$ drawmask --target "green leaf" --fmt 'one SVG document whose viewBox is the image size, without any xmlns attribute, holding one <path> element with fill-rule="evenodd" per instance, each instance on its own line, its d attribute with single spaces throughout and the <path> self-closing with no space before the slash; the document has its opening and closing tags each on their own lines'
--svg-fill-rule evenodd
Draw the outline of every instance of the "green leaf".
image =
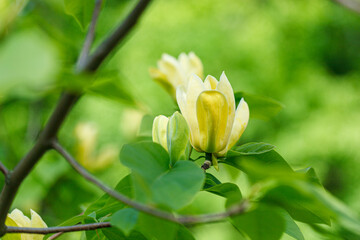
<svg viewBox="0 0 360 240">
<path fill-rule="evenodd" d="M 124 145 L 120 153 L 120 157 L 121 161 L 124 165 L 128 167 L 134 172 L 140 175 L 148 184 L 152 184 L 158 176 L 165 172 L 169 169 L 169 163 L 170 161 L 168 153 L 159 144 L 151 142 L 143 142 L 139 143 L 131 144 Z"/>
<path fill-rule="evenodd" d="M 99 80 L 95 81 L 93 85 L 89 88 L 87 90 L 90 94 L 94 94 L 100 96 L 108 98 L 108 99 L 127 104 L 131 105 L 135 105 L 135 101 L 132 96 L 129 92 L 125 87 L 123 83 L 122 85 L 117 79 L 106 79 L 104 80 Z"/>
<path fill-rule="evenodd" d="M 257 95 L 250 94 L 243 92 L 236 92 L 235 95 L 235 99 L 237 104 L 240 102 L 241 98 L 245 98 L 243 99 L 248 103 L 250 111 L 250 117 L 264 120 L 268 120 L 272 118 L 278 114 L 284 107 L 281 103 L 275 100 L 270 98 Z"/>
<path fill-rule="evenodd" d="M 320 186 L 322 186 L 322 185 L 315 171 L 312 167 L 308 167 L 308 168 L 297 170 L 296 172 L 305 174 L 305 175 L 309 180 L 311 182 Z"/>
<path fill-rule="evenodd" d="M 147 203 L 152 202 L 175 209 L 180 209 L 190 202 L 197 192 L 200 191 L 204 181 L 204 174 L 200 167 L 194 163 L 189 161 L 178 161 L 171 169 L 169 163 L 169 156 L 165 150 L 158 144 L 151 142 L 141 142 L 143 143 L 129 144 L 124 146 L 120 154 L 120 157 L 123 164 L 132 170 L 132 178 L 134 185 L 136 200 Z"/>
<path fill-rule="evenodd" d="M 226 205 L 227 205 L 228 208 L 232 204 L 240 202 L 241 198 L 242 200 L 242 195 L 239 188 L 236 184 L 230 183 L 222 183 L 224 184 L 219 184 L 215 186 L 208 188 L 205 189 L 205 191 L 207 191 L 223 197 L 227 199 L 228 200 Z"/>
<path fill-rule="evenodd" d="M 107 194 L 104 194 L 104 195 L 93 203 L 85 210 L 84 215 L 86 216 L 92 213 L 93 212 L 95 212 L 98 219 L 110 214 L 111 214 L 125 207 L 126 205 L 111 197 Z M 115 188 L 115 190 L 125 195 L 126 196 L 131 198 L 133 195 L 133 191 L 132 186 L 131 177 L 132 176 L 128 175 L 122 179 L 117 185 Z"/>
<path fill-rule="evenodd" d="M 180 209 L 185 206 L 195 197 L 196 193 L 200 191 L 203 185 L 205 177 L 203 172 L 201 168 L 193 162 L 187 161 L 179 161 L 170 170 L 159 177 L 154 183 L 151 188 L 155 202 L 172 208 L 172 209 L 176 210 Z"/>
<path fill-rule="evenodd" d="M 85 29 L 90 22 L 92 17 L 92 13 L 94 8 L 94 2 L 96 1 L 80 0 L 64 0 L 65 10 L 65 12 L 69 15 L 73 16 L 83 30 L 85 30 Z"/>
<path fill-rule="evenodd" d="M 282 235 L 285 230 L 285 221 L 281 214 L 275 209 L 263 206 L 259 206 L 259 207 L 252 211 L 239 216 L 233 217 L 232 220 L 233 224 L 236 228 L 242 232 L 246 233 L 252 240 L 276 240 L 280 239 Z"/>
<path fill-rule="evenodd" d="M 148 238 L 146 239 L 167 240 L 174 240 L 177 234 L 178 230 L 180 226 L 179 225 L 172 222 L 167 221 L 144 213 L 140 213 L 139 217 L 138 230 Z"/>
<path fill-rule="evenodd" d="M 147 240 L 140 232 L 136 231 L 132 231 L 129 236 L 125 236 L 123 232 L 116 228 L 112 227 L 113 228 L 105 228 L 101 230 L 108 240 Z"/>
<path fill-rule="evenodd" d="M 137 222 L 139 213 L 138 212 L 138 211 L 131 208 L 126 208 L 118 211 L 114 214 L 113 215 L 111 219 L 111 224 L 116 227 L 122 230 L 125 234 L 125 235 L 129 235 L 129 234 L 134 228 Z"/>
<path fill-rule="evenodd" d="M 224 163 L 232 166 L 246 173 L 252 181 L 258 181 L 263 180 L 267 178 L 288 178 L 292 179 L 295 177 L 302 177 L 304 178 L 303 174 L 295 174 L 289 165 L 278 153 L 273 150 L 268 151 L 264 153 L 246 154 L 245 155 L 241 152 L 230 150 L 227 155 L 225 160 L 218 161 L 221 163 Z"/>
<path fill-rule="evenodd" d="M 237 153 L 235 154 L 246 155 L 251 155 L 262 154 L 270 151 L 274 149 L 276 147 L 272 145 L 267 143 L 257 142 L 250 142 L 252 143 L 247 143 L 240 146 L 237 146 L 231 149 L 233 151 Z"/>
<path fill-rule="evenodd" d="M 333 215 L 332 211 L 312 193 L 312 189 L 317 187 L 313 185 L 302 181 L 295 181 L 290 181 L 275 183 L 267 189 L 265 193 L 262 197 L 261 201 L 267 203 L 276 204 L 281 207 L 288 211 L 292 218 L 298 221 L 309 223 L 322 223 L 330 225 L 331 221 L 330 220 Z"/>
<path fill-rule="evenodd" d="M 186 227 L 182 226 L 181 225 L 175 237 L 175 240 L 195 240 L 195 239 L 191 233 Z"/>
<path fill-rule="evenodd" d="M 297 240 L 304 240 L 304 237 L 301 231 L 298 226 L 291 217 L 286 211 L 282 211 L 280 212 L 284 219 L 285 219 L 285 223 L 286 227 L 285 229 L 285 233 Z"/>
<path fill-rule="evenodd" d="M 205 189 L 208 188 L 215 186 L 219 184 L 221 184 L 221 183 L 216 177 L 209 173 L 206 173 L 205 183 L 203 188 Z"/>
<path fill-rule="evenodd" d="M 190 141 L 189 143 L 190 136 L 190 132 L 189 128 L 185 119 L 179 112 L 175 112 L 170 118 L 167 127 L 167 145 L 170 158 L 171 165 L 174 165 L 177 161 L 182 160 L 188 160 L 188 158 L 190 147 Z"/>
</svg>

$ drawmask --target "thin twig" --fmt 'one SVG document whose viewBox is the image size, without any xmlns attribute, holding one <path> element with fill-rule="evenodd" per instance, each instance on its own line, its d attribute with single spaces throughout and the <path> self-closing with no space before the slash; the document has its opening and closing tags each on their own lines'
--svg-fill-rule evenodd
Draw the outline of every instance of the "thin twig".
<svg viewBox="0 0 360 240">
<path fill-rule="evenodd" d="M 359 14 L 360 14 L 360 2 L 352 0 L 332 0 L 343 6 Z"/>
<path fill-rule="evenodd" d="M 88 58 L 91 47 L 94 40 L 95 35 L 95 31 L 97 22 L 100 12 L 103 0 L 96 0 L 94 9 L 91 22 L 89 28 L 85 41 L 78 60 L 77 63 L 77 69 L 81 69 L 83 64 L 85 64 L 85 63 Z"/>
<path fill-rule="evenodd" d="M 243 214 L 248 208 L 248 201 L 245 200 L 236 205 L 224 212 L 213 214 L 195 215 L 197 216 L 187 215 L 181 215 L 175 216 L 171 213 L 157 209 L 153 207 L 139 203 L 127 197 L 112 189 L 105 185 L 93 176 L 76 161 L 57 141 L 54 141 L 52 145 L 54 149 L 64 157 L 74 169 L 87 180 L 97 186 L 112 197 L 123 203 L 136 209 L 140 211 L 169 221 L 181 224 L 190 225 L 202 223 L 208 223 L 222 221 L 228 217 Z"/>
<path fill-rule="evenodd" d="M 63 232 L 59 232 L 57 233 L 56 233 L 48 238 L 47 240 L 53 240 L 59 237 L 63 234 L 65 233 Z"/>
<path fill-rule="evenodd" d="M 103 222 L 99 223 L 95 223 L 78 225 L 70 226 L 53 227 L 45 228 L 38 228 L 18 227 L 12 227 L 8 226 L 6 232 L 9 233 L 20 233 L 39 234 L 45 234 L 56 233 L 63 232 L 61 233 L 68 232 L 83 231 L 99 229 L 100 228 L 107 228 L 111 227 L 111 226 L 110 222 Z"/>
<path fill-rule="evenodd" d="M 7 176 L 9 171 L 1 161 L 0 162 L 0 171 L 4 174 L 5 178 Z"/>
<path fill-rule="evenodd" d="M 133 10 L 122 23 L 122 24 L 118 26 L 114 32 L 100 45 L 93 54 L 89 56 L 89 60 L 85 63 L 83 67 L 87 71 L 91 72 L 96 70 L 101 64 L 104 60 L 112 51 L 125 37 L 129 32 L 136 24 L 142 14 L 150 2 L 152 0 L 140 0 L 139 2 Z M 81 72 L 84 69 L 80 69 Z"/>
</svg>

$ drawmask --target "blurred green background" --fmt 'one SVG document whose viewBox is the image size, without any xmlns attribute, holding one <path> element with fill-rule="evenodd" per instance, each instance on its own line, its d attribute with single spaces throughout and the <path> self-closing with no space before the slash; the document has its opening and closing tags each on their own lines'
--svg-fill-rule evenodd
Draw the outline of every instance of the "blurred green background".
<svg viewBox="0 0 360 240">
<path fill-rule="evenodd" d="M 143 115 L 171 115 L 177 107 L 170 96 L 149 77 L 148 68 L 154 66 L 163 52 L 177 57 L 182 52 L 194 51 L 203 62 L 205 73 L 218 77 L 225 71 L 235 91 L 242 91 L 274 98 L 286 106 L 280 114 L 268 121 L 251 119 L 240 143 L 255 141 L 268 142 L 277 146 L 277 151 L 296 169 L 313 166 L 326 188 L 355 211 L 360 213 L 360 189 L 357 185 L 360 181 L 360 64 L 360 16 L 329 0 L 259 0 L 255 1 L 221 0 L 154 0 L 139 24 L 110 60 L 106 61 L 96 76 L 97 81 L 106 80 L 118 88 L 105 88 L 99 93 L 91 91 L 80 100 L 68 118 L 58 138 L 76 156 L 76 141 L 74 130 L 77 124 L 91 122 L 98 130 L 96 153 L 107 144 L 115 144 L 120 149 L 123 144 L 134 141 Z M 66 14 L 63 0 L 33 1 L 28 2 L 17 18 L 12 23 L 0 29 L 0 158 L 9 168 L 13 167 L 32 145 L 64 88 L 87 88 L 95 80 L 89 76 L 74 76 L 72 72 L 85 35 L 84 31 L 71 15 Z M 23 184 L 13 205 L 28 214 L 29 208 L 37 210 L 49 226 L 56 225 L 69 218 L 82 212 L 82 209 L 102 194 L 77 176 L 57 154 L 52 152 L 46 155 Z M 99 43 L 124 17 L 136 1 L 107 0 L 100 16 L 95 45 Z M 238 235 L 227 223 L 194 228 L 196 239 L 237 239 Z M 113 187 L 128 171 L 116 159 L 111 166 L 94 174 Z M 193 205 L 200 213 L 204 200 L 212 207 L 212 211 L 221 210 L 221 200 L 205 193 L 199 195 Z M 243 180 L 231 174 L 231 170 L 218 173 L 219 178 Z M 130 105 L 131 99 L 116 96 L 127 90 L 137 103 Z M 302 225 L 309 236 L 313 236 L 311 230 Z"/>
</svg>

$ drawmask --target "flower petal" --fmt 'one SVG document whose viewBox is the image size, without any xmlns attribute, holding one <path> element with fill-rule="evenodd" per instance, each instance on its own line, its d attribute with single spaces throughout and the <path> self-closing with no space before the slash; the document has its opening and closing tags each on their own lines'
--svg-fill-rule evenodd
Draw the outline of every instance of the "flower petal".
<svg viewBox="0 0 360 240">
<path fill-rule="evenodd" d="M 153 123 L 152 134 L 153 142 L 159 143 L 161 145 L 167 150 L 167 126 L 169 119 L 163 115 L 160 115 L 155 118 Z"/>
<path fill-rule="evenodd" d="M 200 59 L 195 53 L 191 52 L 188 55 L 190 65 L 192 69 L 192 72 L 199 76 L 201 78 L 203 78 L 203 65 Z"/>
<path fill-rule="evenodd" d="M 197 118 L 196 111 L 196 102 L 200 93 L 204 91 L 205 87 L 202 81 L 197 75 L 193 74 L 189 80 L 189 83 L 187 87 L 186 98 L 186 113 L 184 114 L 181 109 L 181 111 L 183 115 L 187 121 L 188 124 L 190 129 L 190 137 L 191 143 L 194 148 L 199 149 L 199 131 Z"/>
<path fill-rule="evenodd" d="M 47 228 L 47 226 L 45 222 L 42 219 L 36 212 L 31 209 L 30 208 L 31 216 L 31 226 L 29 227 L 36 228 Z M 34 235 L 29 235 L 29 240 L 43 240 L 44 236 L 39 234 L 32 234 Z"/>
<path fill-rule="evenodd" d="M 218 84 L 218 82 L 216 78 L 210 75 L 208 75 L 205 80 L 204 83 L 206 89 L 209 90 L 215 90 Z"/>
<path fill-rule="evenodd" d="M 237 142 L 238 141 L 245 130 L 247 126 L 249 119 L 249 110 L 248 105 L 243 98 L 242 98 L 238 106 L 235 114 L 235 118 L 228 144 L 226 150 L 226 151 L 232 148 Z M 220 155 L 224 154 L 225 153 L 221 152 Z"/>
<path fill-rule="evenodd" d="M 225 74 L 225 72 L 223 72 L 220 78 L 220 80 L 218 84 L 217 85 L 216 89 L 224 94 L 228 102 L 229 112 L 229 116 L 226 128 L 226 132 L 225 137 L 227 139 L 229 139 L 231 132 L 231 128 L 232 130 L 235 116 L 235 102 L 234 93 L 231 85 L 228 79 Z"/>
<path fill-rule="evenodd" d="M 8 217 L 12 219 L 19 227 L 30 227 L 31 223 L 30 219 L 26 216 L 19 210 L 18 209 L 14 209 L 9 215 L 8 213 Z"/>
<path fill-rule="evenodd" d="M 180 66 L 176 59 L 174 57 L 167 54 L 163 54 L 161 60 L 158 61 L 158 66 L 160 71 L 164 73 L 167 77 L 168 81 L 174 86 L 176 87 L 182 85 L 183 83 L 183 76 L 181 75 Z"/>
<path fill-rule="evenodd" d="M 226 124 L 228 120 L 228 104 L 225 96 L 221 92 L 214 90 L 208 90 L 203 92 L 199 95 L 196 106 L 197 117 L 200 135 L 200 146 L 201 150 L 205 152 L 212 153 L 218 152 L 222 150 L 226 147 L 227 142 L 224 138 L 225 134 Z"/>
</svg>

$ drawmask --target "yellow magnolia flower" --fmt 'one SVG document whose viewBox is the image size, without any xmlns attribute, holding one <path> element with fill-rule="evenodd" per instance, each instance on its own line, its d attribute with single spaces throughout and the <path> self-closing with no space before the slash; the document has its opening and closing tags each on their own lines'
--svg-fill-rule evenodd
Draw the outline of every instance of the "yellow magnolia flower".
<svg viewBox="0 0 360 240">
<path fill-rule="evenodd" d="M 117 158 L 119 150 L 116 146 L 109 144 L 103 147 L 100 151 L 98 155 L 94 154 L 97 143 L 98 129 L 93 125 L 89 123 L 81 123 L 76 126 L 75 131 L 75 135 L 77 139 L 77 158 L 80 163 L 86 168 L 91 171 L 101 170 L 107 167 Z"/>
<path fill-rule="evenodd" d="M 188 79 L 193 73 L 203 78 L 203 66 L 201 60 L 192 52 L 188 53 L 190 54 L 181 53 L 177 59 L 167 54 L 163 54 L 161 60 L 158 61 L 158 69 L 154 68 L 150 68 L 150 74 L 153 79 L 157 81 L 171 94 L 174 99 L 176 99 L 176 91 L 177 87 L 182 86 L 187 86 Z"/>
<path fill-rule="evenodd" d="M 47 228 L 46 224 L 38 214 L 34 211 L 30 209 L 31 215 L 31 220 L 26 216 L 19 210 L 18 209 L 14 209 L 7 217 L 5 223 L 7 226 L 20 227 L 42 228 Z M 1 239 L 6 240 L 42 240 L 44 236 L 43 235 L 35 234 L 7 234 Z"/>
<path fill-rule="evenodd" d="M 246 128 L 249 118 L 249 109 L 247 104 L 243 98 L 236 109 L 233 90 L 225 74 L 223 72 L 218 82 L 216 78 L 211 76 L 207 76 L 204 82 L 196 75 L 191 76 L 187 88 L 179 87 L 177 90 L 177 101 L 181 111 L 189 126 L 190 130 L 190 140 L 193 147 L 200 152 L 213 153 L 217 156 L 224 156 L 228 150 L 234 146 L 241 136 Z"/>
</svg>

